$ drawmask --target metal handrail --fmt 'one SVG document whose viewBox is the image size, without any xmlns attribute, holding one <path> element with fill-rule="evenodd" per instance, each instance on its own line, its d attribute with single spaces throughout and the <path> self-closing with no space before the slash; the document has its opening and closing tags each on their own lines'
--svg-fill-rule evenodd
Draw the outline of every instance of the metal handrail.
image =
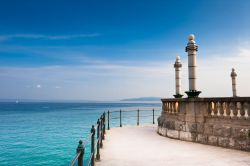
<svg viewBox="0 0 250 166">
<path fill-rule="evenodd" d="M 96 124 L 92 126 L 91 131 L 84 139 L 84 143 L 80 140 L 77 148 L 77 152 L 74 158 L 70 164 L 70 166 L 73 166 L 76 162 L 78 159 L 78 166 L 83 166 L 83 163 L 84 151 L 90 139 L 91 141 L 91 152 L 89 157 L 88 158 L 88 166 L 90 165 L 94 166 L 95 160 L 95 156 L 97 161 L 100 160 L 100 154 L 99 152 L 103 145 L 102 140 L 106 139 L 105 138 L 105 134 L 106 126 L 109 131 L 110 127 L 110 120 L 115 119 L 120 119 L 120 127 L 122 127 L 122 118 L 124 121 L 125 117 L 127 119 L 136 118 L 137 122 L 137 125 L 139 125 L 140 117 L 153 117 L 153 125 L 155 122 L 155 116 L 159 116 L 154 113 L 161 110 L 159 109 L 146 110 L 142 110 L 136 109 L 138 110 L 130 110 L 124 111 L 126 110 L 112 111 L 108 111 L 107 114 L 107 126 L 106 124 L 106 113 L 104 112 L 99 118 Z M 140 112 L 147 112 L 145 111 L 150 111 L 154 114 L 148 115 L 150 114 L 144 115 L 140 115 Z M 137 114 L 138 115 L 131 114 L 133 115 L 128 115 L 129 112 L 136 112 Z M 112 113 L 120 113 L 116 116 L 112 115 L 110 118 L 111 114 Z M 97 133 L 96 138 L 95 137 L 95 133 Z M 126 113 L 125 114 L 125 115 L 122 114 Z M 97 140 L 96 142 L 94 141 Z"/>
<path fill-rule="evenodd" d="M 75 164 L 79 157 L 81 153 L 79 150 L 78 154 L 77 152 L 75 157 L 71 162 L 69 166 L 73 166 Z"/>
</svg>

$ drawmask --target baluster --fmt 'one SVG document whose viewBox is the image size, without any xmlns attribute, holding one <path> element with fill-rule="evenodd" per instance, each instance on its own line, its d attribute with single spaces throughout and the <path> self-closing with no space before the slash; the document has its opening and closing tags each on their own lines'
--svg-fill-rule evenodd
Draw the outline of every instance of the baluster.
<svg viewBox="0 0 250 166">
<path fill-rule="evenodd" d="M 168 113 L 171 113 L 170 104 L 170 102 L 166 103 L 168 104 Z"/>
<path fill-rule="evenodd" d="M 231 102 L 233 103 L 232 106 L 233 113 L 233 117 L 237 117 L 238 112 L 237 107 L 237 102 Z"/>
<path fill-rule="evenodd" d="M 222 114 L 225 118 L 227 116 L 226 111 L 226 102 L 222 102 Z"/>
<path fill-rule="evenodd" d="M 224 113 L 223 102 L 221 101 L 220 100 L 219 105 L 220 105 L 218 113 L 219 112 L 220 112 L 220 116 L 222 116 L 223 118 Z"/>
<path fill-rule="evenodd" d="M 239 102 L 236 103 L 237 117 L 241 117 L 240 111 L 241 109 L 241 103 Z"/>
<path fill-rule="evenodd" d="M 176 106 L 176 102 L 173 102 L 173 111 L 175 115 L 177 113 Z"/>
<path fill-rule="evenodd" d="M 240 102 L 240 115 L 243 119 L 245 117 L 245 113 L 244 102 Z"/>
<path fill-rule="evenodd" d="M 168 114 L 168 102 L 165 103 L 166 111 Z"/>
<path fill-rule="evenodd" d="M 216 102 L 214 102 L 214 109 L 213 107 L 214 116 L 217 116 L 218 112 L 218 108 L 217 107 L 218 103 Z"/>
<path fill-rule="evenodd" d="M 172 105 L 170 101 L 169 103 L 169 112 L 171 115 L 172 111 Z"/>
<path fill-rule="evenodd" d="M 250 102 L 246 103 L 248 104 L 248 108 L 247 113 L 249 119 L 250 116 Z"/>
<path fill-rule="evenodd" d="M 212 102 L 208 102 L 208 115 L 211 116 L 213 110 L 212 109 Z"/>
<path fill-rule="evenodd" d="M 226 110 L 226 114 L 229 118 L 230 116 L 230 109 L 229 104 L 231 103 L 225 102 Z"/>
<path fill-rule="evenodd" d="M 246 119 L 249 115 L 248 114 L 248 103 L 246 102 L 244 102 L 243 107 L 245 113 L 244 116 Z"/>
<path fill-rule="evenodd" d="M 232 102 L 231 101 L 229 105 L 230 113 L 230 114 L 231 119 L 234 115 L 233 111 L 234 113 L 234 103 Z"/>
<path fill-rule="evenodd" d="M 221 105 L 219 101 L 215 103 L 217 103 L 216 111 L 217 109 L 217 116 L 221 116 L 220 109 L 221 109 Z"/>
<path fill-rule="evenodd" d="M 178 102 L 176 102 L 176 107 L 177 113 L 180 113 L 180 103 Z"/>
<path fill-rule="evenodd" d="M 174 114 L 174 104 L 175 103 L 171 102 L 171 113 Z"/>
<path fill-rule="evenodd" d="M 211 109 L 212 107 L 211 114 L 213 116 L 215 116 L 215 102 L 211 102 Z"/>
</svg>

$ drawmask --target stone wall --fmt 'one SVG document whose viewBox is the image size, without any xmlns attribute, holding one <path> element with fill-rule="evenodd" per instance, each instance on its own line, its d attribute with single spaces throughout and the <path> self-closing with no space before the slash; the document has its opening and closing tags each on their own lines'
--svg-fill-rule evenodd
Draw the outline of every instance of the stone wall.
<svg viewBox="0 0 250 166">
<path fill-rule="evenodd" d="M 187 99 L 162 99 L 162 113 L 158 120 L 158 133 L 164 136 L 185 141 L 189 141 L 235 149 L 250 151 L 250 138 L 248 134 L 250 131 L 250 117 L 247 115 L 250 115 L 250 98 L 194 98 L 190 99 L 186 98 Z"/>
</svg>

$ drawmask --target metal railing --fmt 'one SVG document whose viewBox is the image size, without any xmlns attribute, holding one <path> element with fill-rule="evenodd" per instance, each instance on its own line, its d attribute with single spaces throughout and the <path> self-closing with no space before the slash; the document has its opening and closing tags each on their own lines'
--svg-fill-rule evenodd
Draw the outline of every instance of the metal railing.
<svg viewBox="0 0 250 166">
<path fill-rule="evenodd" d="M 93 166 L 95 165 L 95 161 L 99 161 L 100 159 L 100 148 L 103 148 L 103 140 L 105 139 L 106 129 L 106 112 L 104 112 L 97 121 L 96 126 L 92 125 L 89 135 L 85 138 L 84 142 L 80 140 L 76 150 L 76 154 L 72 161 L 71 160 L 70 166 L 74 166 L 77 162 L 78 166 L 83 166 L 84 155 L 87 143 L 91 140 L 91 151 L 90 156 L 88 159 L 88 166 Z M 113 119 L 119 119 L 119 126 L 122 127 L 123 125 L 122 120 L 126 118 L 126 119 L 131 118 L 136 118 L 137 123 L 136 121 L 137 127 L 140 123 L 140 118 L 144 117 L 148 117 L 152 116 L 152 124 L 155 124 L 155 116 L 156 116 L 155 112 L 159 112 L 162 110 L 154 110 L 156 109 L 148 110 L 141 110 L 137 109 L 139 110 L 135 110 L 123 111 L 122 110 L 116 111 L 108 111 L 107 114 L 107 129 L 110 130 L 110 121 Z M 135 111 L 136 115 L 129 115 L 125 116 L 122 114 L 130 113 Z M 148 115 L 141 115 L 141 112 L 152 112 L 152 114 Z M 115 116 L 118 112 L 118 117 L 117 115 Z M 96 135 L 96 139 L 95 141 L 95 137 Z M 159 115 L 160 114 L 156 115 L 159 116 Z"/>
</svg>

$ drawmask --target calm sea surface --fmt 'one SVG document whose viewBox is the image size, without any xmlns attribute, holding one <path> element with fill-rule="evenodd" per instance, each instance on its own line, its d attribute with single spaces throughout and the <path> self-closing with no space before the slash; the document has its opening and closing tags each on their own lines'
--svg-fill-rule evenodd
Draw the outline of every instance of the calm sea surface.
<svg viewBox="0 0 250 166">
<path fill-rule="evenodd" d="M 26 166 L 35 165 L 68 165 L 74 156 L 79 139 L 83 139 L 89 133 L 91 125 L 96 123 L 96 121 L 102 112 L 109 110 L 111 111 L 120 109 L 125 110 L 149 110 L 153 109 L 160 110 L 161 104 L 159 103 L 17 103 L 0 103 L 0 166 L 11 165 L 22 165 Z M 123 119 L 123 125 L 136 125 L 136 112 L 123 112 L 123 116 L 132 117 L 129 119 Z M 140 114 L 146 116 L 141 118 L 141 123 L 152 123 L 152 111 L 146 111 Z M 119 123 L 118 119 L 114 119 L 120 114 L 116 113 L 112 113 L 111 116 L 111 127 L 117 127 Z M 85 157 L 87 161 L 89 153 L 89 148 L 87 148 Z M 156 117 L 160 112 L 156 111 Z"/>
</svg>

